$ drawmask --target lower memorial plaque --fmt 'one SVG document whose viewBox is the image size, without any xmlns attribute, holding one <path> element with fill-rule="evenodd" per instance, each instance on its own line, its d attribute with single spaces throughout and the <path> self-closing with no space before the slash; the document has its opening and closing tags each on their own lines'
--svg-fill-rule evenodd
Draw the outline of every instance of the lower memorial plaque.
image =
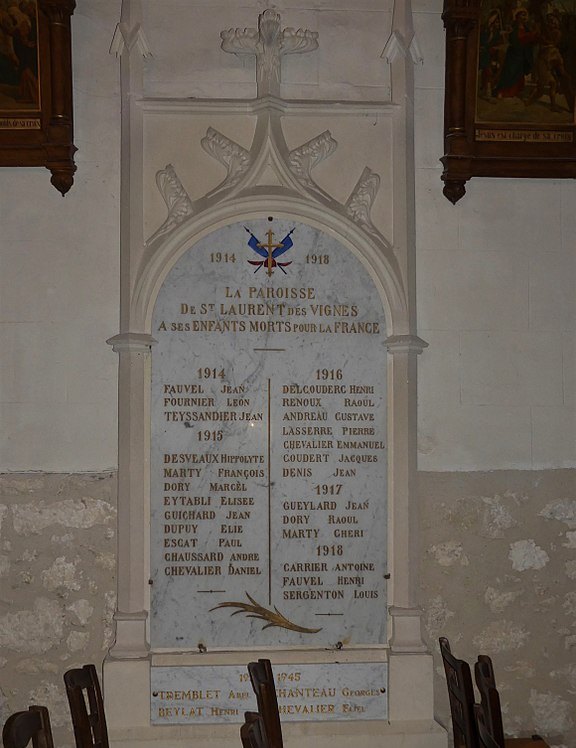
<svg viewBox="0 0 576 748">
<path fill-rule="evenodd" d="M 151 443 L 151 646 L 178 649 L 296 646 L 325 647 L 376 645 L 386 641 L 386 332 L 382 306 L 376 287 L 360 260 L 336 239 L 308 225 L 274 217 L 225 226 L 199 241 L 181 256 L 164 280 L 155 305 L 152 333 L 158 342 L 152 353 Z M 156 721 L 163 721 L 161 709 L 173 708 L 159 697 L 154 700 Z M 340 718 L 347 718 L 342 699 L 331 702 Z M 155 691 L 162 692 L 162 668 L 155 668 Z M 307 688 L 314 688 L 317 676 L 307 676 Z M 362 665 L 361 682 L 367 681 L 366 665 Z M 232 708 L 226 699 L 217 708 Z"/>
<path fill-rule="evenodd" d="M 387 663 L 341 664 L 306 664 L 274 665 L 274 671 L 279 713 L 282 721 L 341 720 L 387 720 Z M 152 724 L 197 724 L 218 722 L 229 723 L 244 722 L 244 711 L 256 711 L 256 701 L 245 666 L 153 667 L 151 673 L 152 699 Z"/>
</svg>

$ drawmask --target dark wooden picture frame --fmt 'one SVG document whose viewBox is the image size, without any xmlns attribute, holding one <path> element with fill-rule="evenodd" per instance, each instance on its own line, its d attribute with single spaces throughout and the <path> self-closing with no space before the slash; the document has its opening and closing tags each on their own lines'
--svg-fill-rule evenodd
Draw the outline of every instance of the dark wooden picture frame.
<svg viewBox="0 0 576 748">
<path fill-rule="evenodd" d="M 63 195 L 71 188 L 76 167 L 74 163 L 72 87 L 71 40 L 71 17 L 75 8 L 75 0 L 13 0 L 9 3 L 0 0 L 0 166 L 44 166 L 50 170 L 52 183 Z"/>
<path fill-rule="evenodd" d="M 446 31 L 446 63 L 444 124 L 443 193 L 453 204 L 465 194 L 465 182 L 474 176 L 495 177 L 569 178 L 576 177 L 576 0 L 445 0 L 442 18 Z"/>
</svg>

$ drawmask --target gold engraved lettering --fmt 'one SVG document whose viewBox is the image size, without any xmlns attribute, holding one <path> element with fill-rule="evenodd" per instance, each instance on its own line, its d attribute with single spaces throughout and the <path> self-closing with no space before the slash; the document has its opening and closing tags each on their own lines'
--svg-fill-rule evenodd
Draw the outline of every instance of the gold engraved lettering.
<svg viewBox="0 0 576 748">
<path fill-rule="evenodd" d="M 221 534 L 242 534 L 244 529 L 242 525 L 230 525 L 220 524 L 220 530 Z"/>
<path fill-rule="evenodd" d="M 229 510 L 225 517 L 226 520 L 235 520 L 246 519 L 250 518 L 250 511 Z"/>
<path fill-rule="evenodd" d="M 354 598 L 359 599 L 377 599 L 379 596 L 379 592 L 376 590 L 363 590 L 355 589 L 353 594 Z"/>
<path fill-rule="evenodd" d="M 361 413 L 351 412 L 336 412 L 335 417 L 335 421 L 374 421 L 374 413 L 367 413 L 359 412 Z"/>
<path fill-rule="evenodd" d="M 328 413 L 325 411 L 316 411 L 312 412 L 308 411 L 289 411 L 284 414 L 283 419 L 285 421 L 326 421 L 328 418 Z"/>
<path fill-rule="evenodd" d="M 336 538 L 364 538 L 365 530 L 349 530 L 335 529 L 333 532 L 333 536 Z"/>
<path fill-rule="evenodd" d="M 235 708 L 228 708 L 214 707 L 214 706 L 210 708 L 210 712 L 211 716 L 223 716 L 227 715 L 234 716 L 239 714 L 239 710 Z"/>
<path fill-rule="evenodd" d="M 254 506 L 254 497 L 231 497 L 221 496 L 220 501 L 220 506 Z"/>
<path fill-rule="evenodd" d="M 335 709 L 334 704 L 314 704 L 310 705 L 292 704 L 283 704 L 278 707 L 280 714 L 323 714 L 334 713 Z"/>
<path fill-rule="evenodd" d="M 354 515 L 345 515 L 339 516 L 330 514 L 328 517 L 328 524 L 358 524 L 358 518 Z"/>
<path fill-rule="evenodd" d="M 220 483 L 214 482 L 210 484 L 210 492 L 229 492 L 246 491 L 247 489 L 246 484 L 242 482 L 226 483 Z"/>
<path fill-rule="evenodd" d="M 356 502 L 349 500 L 344 508 L 349 511 L 352 510 L 361 510 L 368 509 L 369 505 L 369 500 L 362 502 Z"/>
<path fill-rule="evenodd" d="M 169 566 L 164 569 L 165 576 L 219 576 L 223 574 L 220 566 Z"/>
<path fill-rule="evenodd" d="M 340 454 L 340 457 L 338 458 L 338 462 L 343 463 L 375 463 L 379 461 L 378 455 L 354 454 L 349 455 L 345 454 Z"/>
<path fill-rule="evenodd" d="M 300 529 L 284 528 L 282 531 L 282 539 L 316 539 L 319 534 L 319 529 Z"/>
<path fill-rule="evenodd" d="M 346 304 L 337 304 L 333 305 L 329 304 L 311 304 L 310 307 L 313 315 L 318 316 L 350 317 L 354 317 L 358 316 L 358 307 L 355 305 L 350 306 Z"/>
<path fill-rule="evenodd" d="M 344 599 L 344 592 L 341 590 L 283 590 L 283 599 L 290 600 L 329 600 Z"/>
<path fill-rule="evenodd" d="M 221 389 L 221 393 L 228 394 L 243 394 L 245 391 L 245 386 L 243 385 L 234 386 L 223 384 Z"/>
<path fill-rule="evenodd" d="M 275 287 L 248 287 L 249 299 L 257 298 L 262 299 L 302 299 L 311 300 L 315 299 L 315 288 L 309 288 Z"/>
<path fill-rule="evenodd" d="M 352 477 L 356 476 L 356 469 L 344 469 L 336 467 L 334 474 L 335 477 Z"/>
<path fill-rule="evenodd" d="M 283 467 L 282 472 L 283 477 L 312 477 L 312 470 L 309 468 L 289 468 Z"/>
<path fill-rule="evenodd" d="M 262 571 L 258 567 L 250 566 L 244 566 L 236 567 L 229 563 L 228 568 L 228 575 L 252 575 L 254 576 L 261 575 Z"/>
</svg>

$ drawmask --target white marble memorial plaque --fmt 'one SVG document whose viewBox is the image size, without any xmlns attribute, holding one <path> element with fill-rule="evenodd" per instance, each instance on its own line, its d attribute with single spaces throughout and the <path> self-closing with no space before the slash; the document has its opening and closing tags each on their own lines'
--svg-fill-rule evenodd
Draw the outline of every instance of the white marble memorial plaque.
<svg viewBox="0 0 576 748">
<path fill-rule="evenodd" d="M 317 664 L 275 665 L 274 670 L 280 721 L 345 720 L 387 720 L 387 663 L 360 663 L 330 664 Z M 246 666 L 151 667 L 151 720 L 153 724 L 228 723 L 241 723 L 244 719 L 244 711 L 256 711 L 256 701 Z"/>
<path fill-rule="evenodd" d="M 386 640 L 386 332 L 382 305 L 374 284 L 360 261 L 336 239 L 308 225 L 274 218 L 227 225 L 198 242 L 175 263 L 160 289 L 153 316 L 152 333 L 158 342 L 152 352 L 151 557 L 151 638 L 153 647 L 181 648 L 296 645 L 321 646 L 379 644 Z"/>
</svg>

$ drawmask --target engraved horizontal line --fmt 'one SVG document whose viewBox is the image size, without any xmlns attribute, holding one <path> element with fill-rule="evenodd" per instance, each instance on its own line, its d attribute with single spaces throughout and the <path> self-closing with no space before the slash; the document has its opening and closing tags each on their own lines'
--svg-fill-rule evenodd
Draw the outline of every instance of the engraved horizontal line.
<svg viewBox="0 0 576 748">
<path fill-rule="evenodd" d="M 342 616 L 345 614 L 341 613 L 316 613 L 313 615 L 318 616 Z"/>
<path fill-rule="evenodd" d="M 252 350 L 257 351 L 264 351 L 279 352 L 283 352 L 287 349 L 283 348 L 255 348 Z"/>
<path fill-rule="evenodd" d="M 227 591 L 225 590 L 198 590 L 198 593 L 224 593 Z"/>
</svg>

